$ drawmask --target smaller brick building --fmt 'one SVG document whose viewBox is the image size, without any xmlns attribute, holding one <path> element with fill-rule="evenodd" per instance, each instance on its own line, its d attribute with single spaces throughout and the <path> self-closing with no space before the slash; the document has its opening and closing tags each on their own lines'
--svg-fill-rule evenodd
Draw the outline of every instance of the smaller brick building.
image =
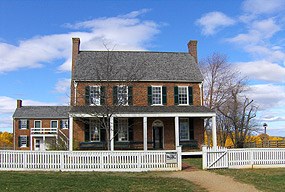
<svg viewBox="0 0 285 192">
<path fill-rule="evenodd" d="M 70 107 L 28 107 L 18 106 L 14 115 L 14 135 L 19 145 L 14 149 L 37 149 L 38 137 L 33 134 L 38 133 L 38 120 L 42 121 L 41 128 L 47 126 L 50 122 L 50 130 L 46 129 L 41 136 L 43 144 L 49 139 L 48 135 L 52 132 L 56 142 L 61 138 L 68 138 L 67 141 L 69 150 L 79 149 L 84 150 L 125 150 L 176 149 L 177 146 L 182 145 L 182 149 L 200 148 L 203 143 L 204 118 L 212 118 L 215 122 L 215 113 L 202 105 L 203 101 L 202 93 L 203 83 L 203 78 L 197 64 L 197 41 L 189 41 L 188 46 L 188 53 L 130 51 L 80 51 L 80 38 L 73 38 L 72 55 L 71 103 Z M 33 145 L 28 148 L 23 146 L 25 142 Z M 60 129 L 60 125 L 65 125 L 65 129 Z M 33 128 L 28 130 L 26 123 Z M 22 140 L 26 134 L 28 139 Z M 28 141 L 29 136 L 32 140 Z"/>
</svg>

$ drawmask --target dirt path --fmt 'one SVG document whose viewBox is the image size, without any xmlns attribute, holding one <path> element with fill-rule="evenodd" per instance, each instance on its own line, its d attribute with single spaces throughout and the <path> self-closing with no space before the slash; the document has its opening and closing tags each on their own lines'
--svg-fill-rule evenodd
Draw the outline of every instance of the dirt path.
<svg viewBox="0 0 285 192">
<path fill-rule="evenodd" d="M 192 169 L 188 169 L 181 171 L 177 172 L 173 172 L 170 174 L 166 176 L 169 177 L 175 177 L 180 178 L 191 181 L 192 182 L 206 189 L 207 191 L 212 192 L 260 192 L 254 186 L 242 183 L 236 181 L 232 178 L 227 176 L 219 175 L 215 173 L 209 171 L 205 171 Z"/>
</svg>

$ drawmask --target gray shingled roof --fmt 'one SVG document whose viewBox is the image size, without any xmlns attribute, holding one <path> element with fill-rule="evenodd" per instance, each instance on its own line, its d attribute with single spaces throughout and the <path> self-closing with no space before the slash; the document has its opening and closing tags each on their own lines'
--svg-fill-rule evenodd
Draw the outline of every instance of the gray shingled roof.
<svg viewBox="0 0 285 192">
<path fill-rule="evenodd" d="M 105 80 L 123 80 L 160 81 L 178 81 L 197 82 L 201 82 L 203 78 L 197 64 L 195 63 L 195 59 L 188 53 L 159 52 L 127 51 L 80 51 L 75 65 L 74 76 L 74 80 L 92 81 Z"/>
<path fill-rule="evenodd" d="M 70 109 L 70 107 L 68 106 L 24 106 L 20 108 L 18 108 L 16 109 L 13 115 L 14 118 L 68 118 L 68 113 Z"/>
<path fill-rule="evenodd" d="M 204 106 L 120 106 L 116 108 L 111 109 L 113 113 L 127 114 L 133 113 L 131 114 L 148 113 L 212 113 L 214 112 L 210 109 Z M 96 114 L 105 113 L 106 107 L 102 106 L 75 106 L 71 107 L 70 113 L 77 113 Z"/>
</svg>

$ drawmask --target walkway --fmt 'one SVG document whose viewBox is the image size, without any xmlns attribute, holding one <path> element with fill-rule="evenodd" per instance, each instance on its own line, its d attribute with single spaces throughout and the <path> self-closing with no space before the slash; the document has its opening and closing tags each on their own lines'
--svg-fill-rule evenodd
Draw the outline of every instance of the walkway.
<svg viewBox="0 0 285 192">
<path fill-rule="evenodd" d="M 177 172 L 173 172 L 170 174 L 166 176 L 168 177 L 172 177 L 181 178 L 187 180 L 188 180 L 200 186 L 210 192 L 260 192 L 254 186 L 236 181 L 232 178 L 227 176 L 219 175 L 215 173 L 208 171 L 204 171 L 196 169 L 190 168 L 187 169 L 182 171 Z"/>
</svg>

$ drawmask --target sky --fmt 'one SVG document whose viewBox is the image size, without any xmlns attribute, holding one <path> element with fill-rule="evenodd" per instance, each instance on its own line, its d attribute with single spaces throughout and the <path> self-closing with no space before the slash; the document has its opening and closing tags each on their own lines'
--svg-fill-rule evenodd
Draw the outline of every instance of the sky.
<svg viewBox="0 0 285 192">
<path fill-rule="evenodd" d="M 1 82 L 0 99 L 0 131 L 7 131 L 12 132 L 12 115 L 15 110 L 17 99 L 22 99 L 25 106 L 32 105 L 68 105 L 71 62 L 71 37 L 77 37 L 81 38 L 81 50 L 137 50 L 171 52 L 187 52 L 187 43 L 191 40 L 198 40 L 198 59 L 201 60 L 215 53 L 220 53 L 226 55 L 231 65 L 239 69 L 242 75 L 247 76 L 250 89 L 247 94 L 259 107 L 257 119 L 261 130 L 263 122 L 268 124 L 267 131 L 270 135 L 279 136 L 285 136 L 285 0 L 205 0 L 201 1 L 193 0 L 100 0 L 48 0 L 0 0 L 0 78 Z"/>
</svg>

